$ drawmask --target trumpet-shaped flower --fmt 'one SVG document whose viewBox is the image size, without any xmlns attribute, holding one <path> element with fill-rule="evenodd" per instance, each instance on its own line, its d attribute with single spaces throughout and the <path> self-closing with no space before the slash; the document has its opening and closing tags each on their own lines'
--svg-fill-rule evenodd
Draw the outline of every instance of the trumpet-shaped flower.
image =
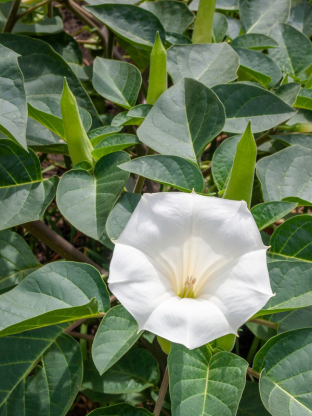
<svg viewBox="0 0 312 416">
<path fill-rule="evenodd" d="M 183 344 L 190 349 L 195 348 L 229 333 L 237 334 L 238 328 L 263 307 L 272 295 L 266 260 L 266 250 L 255 222 L 244 201 L 240 202 L 186 193 L 159 193 L 143 195 L 123 232 L 117 240 L 110 269 L 109 286 L 112 292 L 137 321 L 140 330 L 145 329 L 173 342 Z"/>
</svg>

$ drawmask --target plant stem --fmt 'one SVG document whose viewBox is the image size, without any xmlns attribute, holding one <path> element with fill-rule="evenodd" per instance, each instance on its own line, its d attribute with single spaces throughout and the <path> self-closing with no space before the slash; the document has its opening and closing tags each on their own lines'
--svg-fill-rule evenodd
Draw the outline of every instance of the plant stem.
<svg viewBox="0 0 312 416">
<path fill-rule="evenodd" d="M 143 176 L 139 176 L 138 178 L 133 192 L 139 194 L 142 192 L 143 184 L 144 186 L 145 177 Z M 146 156 L 151 155 L 153 154 L 153 150 L 149 148 L 146 154 Z"/>
<path fill-rule="evenodd" d="M 169 382 L 169 378 L 168 367 L 166 367 L 165 373 L 162 381 L 157 400 L 154 411 L 154 416 L 158 416 L 160 415 L 163 403 L 165 397 Z"/>
<path fill-rule="evenodd" d="M 248 367 L 247 370 L 247 374 L 251 376 L 252 377 L 259 379 L 260 379 L 260 374 L 253 370 L 252 368 Z"/>
<path fill-rule="evenodd" d="M 248 322 L 250 322 L 258 324 L 269 327 L 269 328 L 276 329 L 278 328 L 278 324 L 276 324 L 272 322 L 262 319 L 254 318 L 256 319 L 252 319 Z"/>
<path fill-rule="evenodd" d="M 259 338 L 255 336 L 254 338 L 247 357 L 247 361 L 250 365 L 251 364 L 254 357 L 256 353 L 260 342 L 260 338 Z"/>
<path fill-rule="evenodd" d="M 13 29 L 16 22 L 16 18 L 17 14 L 21 1 L 22 0 L 14 0 L 8 19 L 3 30 L 4 33 L 11 33 Z"/>
<path fill-rule="evenodd" d="M 48 3 L 48 18 L 53 18 L 53 6 L 52 1 Z"/>
<path fill-rule="evenodd" d="M 52 0 L 46 0 L 28 9 L 22 13 L 18 14 L 16 17 L 16 21 L 31 13 L 38 8 L 39 8 L 47 4 L 50 4 L 52 7 Z"/>
<path fill-rule="evenodd" d="M 210 43 L 212 42 L 213 20 L 215 8 L 216 0 L 199 0 L 199 5 L 195 23 L 192 39 L 193 44 L 197 44 Z"/>
<path fill-rule="evenodd" d="M 72 332 L 67 333 L 73 337 L 78 339 L 82 339 L 87 340 L 92 342 L 93 341 L 95 337 L 92 335 L 82 333 L 74 331 L 70 331 Z"/>
<path fill-rule="evenodd" d="M 114 34 L 109 28 L 108 30 L 108 38 L 107 42 L 106 57 L 108 59 L 112 59 L 113 57 L 114 38 Z"/>
<path fill-rule="evenodd" d="M 65 259 L 71 261 L 76 261 L 90 264 L 98 270 L 102 275 L 108 272 L 82 253 L 54 231 L 41 221 L 34 221 L 29 223 L 23 224 L 24 229 L 25 228 L 33 235 Z"/>
<path fill-rule="evenodd" d="M 275 128 L 273 128 L 269 130 L 261 136 L 255 140 L 257 147 L 258 147 L 264 143 L 270 140 L 271 140 L 270 135 L 275 133 Z"/>
<path fill-rule="evenodd" d="M 82 353 L 82 356 L 84 361 L 87 360 L 88 356 L 87 351 L 87 342 L 86 338 L 82 337 L 81 336 L 80 345 Z M 80 329 L 80 335 L 87 335 L 88 326 L 86 323 L 82 323 Z"/>
</svg>

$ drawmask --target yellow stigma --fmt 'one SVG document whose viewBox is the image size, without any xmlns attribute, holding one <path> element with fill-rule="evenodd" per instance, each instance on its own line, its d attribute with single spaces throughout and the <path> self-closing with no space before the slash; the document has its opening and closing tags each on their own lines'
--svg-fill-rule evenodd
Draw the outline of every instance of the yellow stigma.
<svg viewBox="0 0 312 416">
<path fill-rule="evenodd" d="M 194 298 L 194 292 L 193 287 L 196 281 L 196 278 L 194 278 L 191 276 L 189 277 L 187 277 L 183 288 L 179 295 L 179 297 L 184 298 Z"/>
</svg>

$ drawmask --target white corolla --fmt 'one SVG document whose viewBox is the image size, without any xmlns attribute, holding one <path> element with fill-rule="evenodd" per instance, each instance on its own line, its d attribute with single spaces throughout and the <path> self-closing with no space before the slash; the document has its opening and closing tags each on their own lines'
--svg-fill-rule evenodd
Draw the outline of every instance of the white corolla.
<svg viewBox="0 0 312 416">
<path fill-rule="evenodd" d="M 111 291 L 136 320 L 140 330 L 145 329 L 170 341 L 182 344 L 191 349 L 196 348 L 226 334 L 236 334 L 239 327 L 264 306 L 273 294 L 270 285 L 266 259 L 267 247 L 263 245 L 259 231 L 246 203 L 186 193 L 158 193 L 156 194 L 144 194 L 120 237 L 115 242 L 115 247 L 110 269 L 109 284 Z"/>
</svg>

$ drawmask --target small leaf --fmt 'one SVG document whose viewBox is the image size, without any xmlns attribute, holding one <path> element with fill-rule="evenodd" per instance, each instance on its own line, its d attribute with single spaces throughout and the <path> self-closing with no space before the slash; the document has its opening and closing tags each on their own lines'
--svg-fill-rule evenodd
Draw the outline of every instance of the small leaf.
<svg viewBox="0 0 312 416">
<path fill-rule="evenodd" d="M 306 134 L 284 134 L 282 135 L 278 135 L 270 136 L 272 139 L 277 140 L 288 146 L 298 145 L 306 148 L 312 150 L 312 135 Z"/>
<path fill-rule="evenodd" d="M 198 349 L 190 350 L 183 346 L 176 344 L 172 344 L 168 360 L 169 372 L 169 382 L 172 410 L 172 416 L 187 416 L 195 413 L 198 416 L 210 415 L 211 416 L 219 416 L 225 414 L 231 416 L 235 416 L 237 411 L 238 406 L 245 384 L 245 376 L 247 368 L 247 362 L 241 358 L 233 354 L 226 352 L 221 352 L 212 356 L 210 350 L 206 345 Z"/>
<path fill-rule="evenodd" d="M 279 47 L 274 49 L 269 49 L 269 56 L 274 59 L 282 71 L 286 72 L 292 76 L 295 76 L 312 65 L 312 46 L 310 40 L 304 35 L 290 25 L 277 23 L 273 27 L 270 32 L 271 37 L 279 43 Z"/>
<path fill-rule="evenodd" d="M 119 164 L 120 169 L 145 177 L 154 181 L 169 185 L 186 192 L 191 192 L 193 189 L 197 192 L 203 192 L 204 186 L 204 182 L 203 177 L 199 169 L 192 163 L 182 158 L 175 156 L 151 155 L 153 156 L 146 156 L 138 158 L 120 165 Z"/>
<path fill-rule="evenodd" d="M 94 316 L 109 309 L 109 297 L 107 289 L 98 271 L 90 265 L 71 262 L 54 262 L 28 275 L 20 284 L 10 291 L 0 296 L 0 326 L 1 336 L 17 333 L 32 329 Z"/>
<path fill-rule="evenodd" d="M 195 163 L 209 142 L 210 142 L 220 133 L 223 128 L 225 118 L 224 109 L 219 100 L 213 92 L 198 81 L 186 78 L 166 91 L 157 101 L 137 131 L 139 139 L 153 149 L 163 154 L 177 156 L 187 159 Z"/>
<path fill-rule="evenodd" d="M 259 229 L 262 230 L 272 224 L 276 221 L 282 218 L 286 215 L 291 211 L 296 208 L 297 204 L 291 202 L 287 202 L 271 201 L 273 202 L 268 202 L 256 205 L 250 210 L 253 216 Z"/>
<path fill-rule="evenodd" d="M 213 40 L 215 43 L 219 43 L 223 41 L 226 35 L 228 29 L 228 25 L 226 17 L 223 14 L 215 12 L 213 18 L 213 27 L 212 34 Z"/>
<path fill-rule="evenodd" d="M 276 22 L 282 23 L 286 23 L 289 16 L 290 4 L 290 0 L 240 0 L 239 3 L 241 22 L 245 33 L 253 33 L 269 35 L 270 30 Z"/>
<path fill-rule="evenodd" d="M 312 205 L 312 196 L 311 192 L 312 184 L 312 150 L 307 149 L 300 146 L 291 146 L 272 155 L 261 159 L 257 164 L 257 175 L 261 183 L 264 201 L 268 202 L 282 200 L 291 202 L 295 202 L 301 205 Z"/>
<path fill-rule="evenodd" d="M 306 109 L 308 110 L 312 110 L 312 90 L 310 89 L 302 88 L 297 96 L 296 101 L 294 104 L 295 107 L 300 108 Z"/>
<path fill-rule="evenodd" d="M 88 416 L 152 416 L 152 414 L 145 409 L 143 408 L 134 407 L 130 405 L 125 403 L 115 405 L 97 409 L 88 414 L 90 415 Z"/>
<path fill-rule="evenodd" d="M 88 136 L 90 140 L 93 147 L 97 147 L 96 146 L 100 141 L 109 136 L 116 133 L 120 132 L 122 128 L 121 127 L 107 126 L 103 126 L 88 132 Z"/>
<path fill-rule="evenodd" d="M 219 44 L 206 44 L 184 45 L 179 45 L 171 47 L 168 51 L 168 71 L 175 83 L 179 82 L 182 78 L 191 78 L 196 80 L 208 87 L 212 87 L 216 85 L 229 82 L 233 80 L 237 77 L 236 73 L 239 66 L 239 59 L 236 53 L 231 49 L 227 43 Z"/>
<path fill-rule="evenodd" d="M 279 97 L 286 103 L 290 106 L 293 106 L 296 100 L 298 94 L 301 87 L 302 86 L 298 83 L 292 82 L 294 83 L 290 83 L 282 85 L 275 91 L 275 94 Z"/>
<path fill-rule="evenodd" d="M 114 152 L 103 157 L 95 164 L 94 171 L 94 176 L 84 169 L 79 167 L 64 174 L 57 189 L 57 194 L 56 198 L 58 207 L 67 220 L 78 229 L 87 235 L 98 240 L 102 238 L 105 228 L 106 221 L 109 214 L 123 189 L 128 178 L 129 174 L 119 169 L 118 165 L 131 159 L 126 152 Z"/>
<path fill-rule="evenodd" d="M 136 136 L 131 134 L 113 134 L 98 142 L 94 149 L 91 153 L 94 159 L 98 160 L 102 157 L 110 153 L 122 150 L 135 145 L 139 144 L 140 142 Z"/>
<path fill-rule="evenodd" d="M 136 321 L 122 305 L 119 305 L 109 310 L 103 319 L 96 334 L 92 347 L 92 357 L 95 365 L 101 376 L 104 373 L 122 357 L 134 344 L 142 334 L 142 332 L 138 332 L 138 325 Z"/>
<path fill-rule="evenodd" d="M 141 75 L 138 69 L 133 65 L 126 62 L 107 59 L 97 57 L 94 62 L 93 73 L 93 85 L 96 91 L 105 98 L 125 108 L 129 109 L 135 105 L 142 82 Z"/>
<path fill-rule="evenodd" d="M 214 87 L 213 90 L 224 105 L 226 113 L 226 122 L 223 130 L 227 132 L 236 133 L 243 133 L 245 130 L 250 119 L 253 133 L 261 132 L 269 129 L 287 120 L 295 114 L 295 110 L 289 106 L 274 94 L 258 87 L 239 83 L 233 83 L 235 84 L 219 85 Z"/>
<path fill-rule="evenodd" d="M 236 37 L 231 43 L 232 48 L 245 48 L 255 50 L 260 50 L 274 48 L 278 47 L 278 43 L 273 39 L 270 37 L 266 35 L 255 33 L 248 33 L 250 34 L 245 34 L 241 36 Z"/>
<path fill-rule="evenodd" d="M 10 230 L 0 231 L 0 290 L 16 285 L 25 277 L 30 273 L 42 266 L 37 260 L 30 248 L 22 237 L 18 234 Z"/>
<path fill-rule="evenodd" d="M 84 8 L 94 15 L 98 19 L 111 29 L 115 34 L 133 45 L 146 50 L 150 50 L 153 46 L 156 34 L 158 31 L 163 44 L 165 41 L 165 30 L 157 17 L 153 13 L 133 5 L 119 4 L 102 4 L 95 6 L 85 6 Z"/>
<path fill-rule="evenodd" d="M 312 395 L 310 389 L 307 387 L 312 374 L 309 363 L 312 357 L 311 351 L 312 341 L 312 329 L 302 329 L 300 330 L 292 331 L 278 335 L 270 339 L 261 349 L 257 354 L 254 361 L 254 370 L 261 373 L 260 382 L 260 392 L 263 403 L 272 416 L 300 416 L 312 414 Z"/>
<path fill-rule="evenodd" d="M 245 131 L 237 145 L 234 161 L 228 183 L 223 198 L 241 201 L 242 200 L 246 201 L 249 208 L 250 206 L 253 187 L 257 151 L 257 147 L 251 130 L 251 124 L 249 123 Z"/>
<path fill-rule="evenodd" d="M 121 233 L 124 229 L 130 218 L 133 212 L 141 198 L 141 195 L 127 192 L 124 192 L 122 196 L 117 203 L 109 215 L 106 226 L 109 237 L 113 240 L 118 239 Z"/>
</svg>

